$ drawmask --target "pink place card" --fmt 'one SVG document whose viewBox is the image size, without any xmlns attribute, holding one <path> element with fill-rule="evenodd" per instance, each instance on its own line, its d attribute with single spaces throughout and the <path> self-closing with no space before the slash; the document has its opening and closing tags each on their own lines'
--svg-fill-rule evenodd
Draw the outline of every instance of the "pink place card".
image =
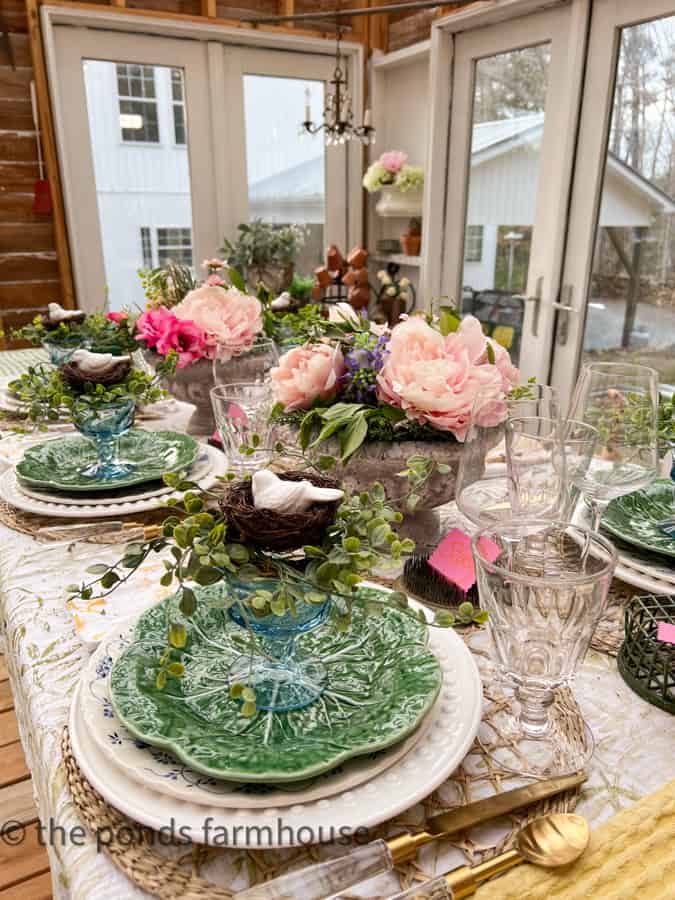
<svg viewBox="0 0 675 900">
<path fill-rule="evenodd" d="M 444 578 L 458 586 L 466 592 L 472 587 L 476 580 L 475 569 L 471 548 L 471 537 L 459 529 L 455 528 L 450 531 L 434 550 L 429 559 L 429 565 Z M 480 549 L 485 558 L 492 562 L 498 558 L 501 552 L 496 543 L 485 537 L 479 539 Z"/>
<path fill-rule="evenodd" d="M 675 624 L 672 624 L 664 622 L 659 622 L 657 628 L 657 640 L 663 642 L 675 645 Z"/>
</svg>

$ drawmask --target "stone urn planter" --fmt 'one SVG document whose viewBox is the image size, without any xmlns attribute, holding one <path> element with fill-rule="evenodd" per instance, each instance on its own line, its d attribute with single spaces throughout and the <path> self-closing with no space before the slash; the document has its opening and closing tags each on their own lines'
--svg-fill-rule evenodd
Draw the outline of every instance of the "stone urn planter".
<svg viewBox="0 0 675 900">
<path fill-rule="evenodd" d="M 423 190 L 422 186 L 406 191 L 402 191 L 397 188 L 389 186 L 382 188 L 375 208 L 378 215 L 382 217 L 403 218 L 418 217 L 422 215 Z"/>
<path fill-rule="evenodd" d="M 173 376 L 163 379 L 162 386 L 176 399 L 193 405 L 195 409 L 187 425 L 188 433 L 198 435 L 211 435 L 215 428 L 215 421 L 210 396 L 210 391 L 213 386 L 212 360 L 204 358 L 181 369 L 177 369 Z M 143 357 L 145 361 L 153 370 L 162 357 L 151 350 L 143 350 Z"/>
<path fill-rule="evenodd" d="M 405 514 L 404 522 L 399 526 L 399 531 L 420 545 L 437 543 L 442 535 L 440 515 L 434 510 L 454 500 L 457 475 L 463 444 L 449 440 L 431 441 L 372 442 L 364 444 L 345 466 L 338 464 L 330 473 L 341 480 L 351 492 L 369 491 L 376 480 L 382 484 L 390 504 Z M 413 513 L 406 509 L 406 498 L 410 491 L 407 479 L 397 474 L 406 469 L 408 458 L 414 455 L 425 456 L 450 467 L 450 471 L 444 474 L 434 471 L 418 493 L 420 498 Z M 316 450 L 321 454 L 329 454 L 339 458 L 339 446 L 337 441 L 330 440 L 321 444 Z"/>
</svg>

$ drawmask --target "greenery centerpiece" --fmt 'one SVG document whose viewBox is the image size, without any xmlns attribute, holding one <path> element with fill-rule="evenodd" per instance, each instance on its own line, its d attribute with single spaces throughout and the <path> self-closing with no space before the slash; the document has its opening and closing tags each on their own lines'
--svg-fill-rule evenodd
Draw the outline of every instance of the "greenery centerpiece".
<svg viewBox="0 0 675 900">
<path fill-rule="evenodd" d="M 166 570 L 160 581 L 166 586 L 176 583 L 177 591 L 167 603 L 167 643 L 146 663 L 154 667 L 157 688 L 163 689 L 185 674 L 192 640 L 190 618 L 205 596 L 201 588 L 221 584 L 215 601 L 249 635 L 248 648 L 231 668 L 230 697 L 240 703 L 243 716 L 255 715 L 257 708 L 278 709 L 298 708 L 316 697 L 316 683 L 321 681 L 320 660 L 296 660 L 293 651 L 293 637 L 330 619 L 338 629 L 348 629 L 359 585 L 376 568 L 398 565 L 402 557 L 414 549 L 413 542 L 399 538 L 396 528 L 403 515 L 388 504 L 382 484 L 377 483 L 359 494 L 332 492 L 329 514 L 316 519 L 316 502 L 307 509 L 304 527 L 298 513 L 249 504 L 251 514 L 256 513 L 260 524 L 253 537 L 243 528 L 242 499 L 248 484 L 228 476 L 226 492 L 200 491 L 196 485 L 175 474 L 165 476 L 166 482 L 184 494 L 170 503 L 172 507 L 157 537 L 128 545 L 121 559 L 112 565 L 99 564 L 89 568 L 94 580 L 69 588 L 84 600 L 98 594 L 106 595 L 128 580 L 152 553 L 162 553 Z M 407 610 L 407 598 L 399 592 L 368 599 L 363 610 L 376 616 L 386 603 Z M 325 477 L 315 472 L 311 460 L 303 459 L 306 470 L 280 474 L 280 483 L 288 479 L 296 489 L 301 475 L 312 483 L 325 484 Z M 280 551 L 276 542 L 265 538 L 286 531 L 296 539 Z M 250 447 L 242 447 L 243 453 L 254 453 L 256 438 Z M 270 691 L 270 667 L 273 671 L 274 691 Z M 308 698 L 302 699 L 302 689 L 309 687 Z"/>
<path fill-rule="evenodd" d="M 176 365 L 176 353 L 168 356 L 154 377 L 134 367 L 130 355 L 118 356 L 96 353 L 81 348 L 74 351 L 67 362 L 58 369 L 45 365 L 32 366 L 18 378 L 9 383 L 9 389 L 21 404 L 21 410 L 29 420 L 40 427 L 63 418 L 70 418 L 80 433 L 93 442 L 98 458 L 84 467 L 81 474 L 97 481 L 112 481 L 130 474 L 131 465 L 120 461 L 117 456 L 118 439 L 132 427 L 137 404 L 148 404 L 156 402 L 166 396 L 159 383 L 163 375 L 171 373 Z"/>
<path fill-rule="evenodd" d="M 278 225 L 255 218 L 252 222 L 239 224 L 237 238 L 234 242 L 224 239 L 221 253 L 226 257 L 228 265 L 238 270 L 250 284 L 265 283 L 275 294 L 290 289 L 293 281 L 295 263 L 299 252 L 306 240 L 307 233 L 304 227 L 296 225 Z"/>
<path fill-rule="evenodd" d="M 58 366 L 67 361 L 76 349 L 83 348 L 102 353 L 108 352 L 117 355 L 129 353 L 138 348 L 129 324 L 125 319 L 113 320 L 103 312 L 89 314 L 79 310 L 65 310 L 56 303 L 49 303 L 47 315 L 38 315 L 30 323 L 12 331 L 11 338 L 27 341 L 36 346 L 43 345 L 49 354 L 51 363 Z"/>
<path fill-rule="evenodd" d="M 498 425 L 506 416 L 506 396 L 519 383 L 519 373 L 505 349 L 484 335 L 479 321 L 470 316 L 460 319 L 450 307 L 442 307 L 439 316 L 414 315 L 390 329 L 357 319 L 326 325 L 324 336 L 284 353 L 271 378 L 276 401 L 273 416 L 296 429 L 299 447 L 321 461 L 324 454 L 337 459 L 337 473 L 356 492 L 377 480 L 382 481 L 390 498 L 404 498 L 408 513 L 440 506 L 454 497 L 454 478 L 463 441 L 473 421 L 485 426 Z"/>
</svg>

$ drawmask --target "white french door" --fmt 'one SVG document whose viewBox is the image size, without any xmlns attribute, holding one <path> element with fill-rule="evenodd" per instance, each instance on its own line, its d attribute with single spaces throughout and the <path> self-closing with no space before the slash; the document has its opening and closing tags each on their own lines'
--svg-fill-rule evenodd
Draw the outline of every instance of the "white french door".
<svg viewBox="0 0 675 900">
<path fill-rule="evenodd" d="M 72 258 L 79 306 L 90 311 L 102 308 L 107 301 L 113 310 L 143 299 L 136 269 L 158 265 L 168 255 L 193 263 L 213 254 L 218 227 L 213 191 L 215 174 L 206 46 L 198 41 L 163 39 L 62 26 L 55 29 L 55 48 L 58 77 L 51 81 Z M 179 107 L 182 112 L 182 132 L 178 127 Z"/>
<path fill-rule="evenodd" d="M 308 104 L 313 121 L 322 121 L 325 94 L 333 72 L 334 58 L 329 54 L 246 47 L 209 39 L 179 39 L 55 25 L 51 79 L 78 300 L 83 309 L 100 309 L 106 301 L 112 309 L 144 302 L 137 270 L 164 264 L 169 259 L 192 266 L 200 274 L 202 260 L 217 254 L 224 238 L 236 239 L 238 225 L 256 218 L 304 226 L 307 235 L 296 269 L 309 275 L 323 259 L 326 245 L 336 242 L 345 252 L 361 239 L 361 148 L 354 146 L 325 147 L 322 134 L 300 137 L 300 126 Z M 361 54 L 353 51 L 346 64 L 351 76 L 356 118 L 361 117 Z"/>
<path fill-rule="evenodd" d="M 580 362 L 596 360 L 631 361 L 657 368 L 663 389 L 675 390 L 675 308 L 672 302 L 675 269 L 675 110 L 672 92 L 672 55 L 675 50 L 675 0 L 594 0 L 592 12 L 589 47 L 562 283 L 568 309 L 559 311 L 554 344 L 551 378 L 564 397 L 570 394 Z"/>
<path fill-rule="evenodd" d="M 448 152 L 444 154 L 440 134 L 432 145 L 430 182 L 438 183 L 437 171 L 443 168 L 447 187 L 444 210 L 429 196 L 431 218 L 444 217 L 444 237 L 438 255 L 443 261 L 434 274 L 431 248 L 426 257 L 431 269 L 431 294 L 449 296 L 470 310 L 476 298 L 527 298 L 521 338 L 512 327 L 503 328 L 499 337 L 517 355 L 523 375 L 546 381 L 550 355 L 550 334 L 553 326 L 562 262 L 570 174 L 572 169 L 582 68 L 587 0 L 573 0 L 555 7 L 482 27 L 481 15 L 452 18 L 444 35 L 441 26 L 434 38 L 436 81 L 447 78 L 447 98 L 437 98 L 436 104 L 450 103 Z"/>
<path fill-rule="evenodd" d="M 425 268 L 427 297 L 446 295 L 469 306 L 479 297 L 525 304 L 519 362 L 523 374 L 555 385 L 567 403 L 581 363 L 598 359 L 635 362 L 656 367 L 666 392 L 675 390 L 675 145 L 672 59 L 675 52 L 675 0 L 570 0 L 548 8 L 535 0 L 513 0 L 506 20 L 506 5 L 459 12 L 437 23 L 432 40 L 432 82 L 437 89 L 432 114 L 429 181 L 425 203 L 427 241 Z M 508 327 L 500 336 L 509 342 Z M 445 196 L 436 186 L 446 183 Z"/>
</svg>

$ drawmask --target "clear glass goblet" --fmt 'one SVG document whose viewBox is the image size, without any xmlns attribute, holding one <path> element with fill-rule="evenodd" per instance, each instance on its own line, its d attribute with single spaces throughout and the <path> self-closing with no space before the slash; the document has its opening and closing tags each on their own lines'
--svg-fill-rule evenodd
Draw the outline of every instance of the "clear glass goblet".
<svg viewBox="0 0 675 900">
<path fill-rule="evenodd" d="M 566 504 L 567 494 L 566 475 L 562 428 L 559 419 L 526 416 L 507 419 L 505 426 L 505 442 L 510 506 L 514 515 L 555 519 Z"/>
<path fill-rule="evenodd" d="M 595 363 L 584 366 L 578 378 L 569 411 L 570 418 L 594 427 L 598 433 L 589 467 L 582 473 L 571 473 L 572 481 L 588 500 L 593 511 L 593 530 L 598 531 L 604 510 L 612 499 L 644 488 L 656 478 L 658 473 L 658 374 L 654 369 L 637 365 L 618 363 Z"/>
<path fill-rule="evenodd" d="M 511 419 L 525 416 L 534 418 L 541 417 L 550 422 L 559 420 L 559 406 L 556 390 L 548 386 L 526 385 L 521 387 L 516 397 L 506 401 L 506 419 L 496 426 L 483 426 L 476 424 L 484 403 L 478 396 L 471 414 L 471 424 L 466 435 L 459 462 L 455 493 L 455 497 L 458 508 L 474 525 L 481 525 L 512 518 L 513 514 L 506 455 L 506 423 Z"/>
<path fill-rule="evenodd" d="M 73 423 L 80 433 L 93 441 L 98 457 L 97 462 L 81 469 L 80 474 L 98 481 L 114 481 L 129 474 L 134 468 L 133 464 L 120 460 L 118 452 L 119 438 L 134 424 L 135 402 L 131 399 L 120 400 L 95 406 L 81 402 L 76 403 L 73 409 Z"/>
<path fill-rule="evenodd" d="M 268 380 L 271 369 L 278 364 L 279 356 L 279 351 L 275 342 L 270 339 L 260 339 L 249 350 L 238 354 L 233 354 L 230 348 L 223 344 L 219 345 L 212 365 L 214 385 L 240 383 L 256 383 Z"/>
<path fill-rule="evenodd" d="M 493 752 L 498 763 L 507 770 L 540 778 L 580 771 L 592 756 L 593 742 L 589 729 L 572 728 L 569 716 L 560 712 L 554 702 L 556 690 L 568 686 L 585 654 L 597 624 L 603 614 L 618 557 L 611 543 L 594 532 L 558 521 L 514 520 L 482 528 L 471 539 L 481 606 L 489 611 L 488 630 L 491 642 L 491 654 L 499 676 L 511 693 L 500 705 L 495 721 L 505 739 L 499 750 Z"/>
<path fill-rule="evenodd" d="M 238 383 L 214 386 L 210 393 L 216 424 L 225 451 L 233 470 L 240 474 L 249 474 L 269 463 L 276 434 L 276 430 L 269 420 L 273 404 L 273 398 L 270 384 L 265 382 L 258 383 Z"/>
</svg>

